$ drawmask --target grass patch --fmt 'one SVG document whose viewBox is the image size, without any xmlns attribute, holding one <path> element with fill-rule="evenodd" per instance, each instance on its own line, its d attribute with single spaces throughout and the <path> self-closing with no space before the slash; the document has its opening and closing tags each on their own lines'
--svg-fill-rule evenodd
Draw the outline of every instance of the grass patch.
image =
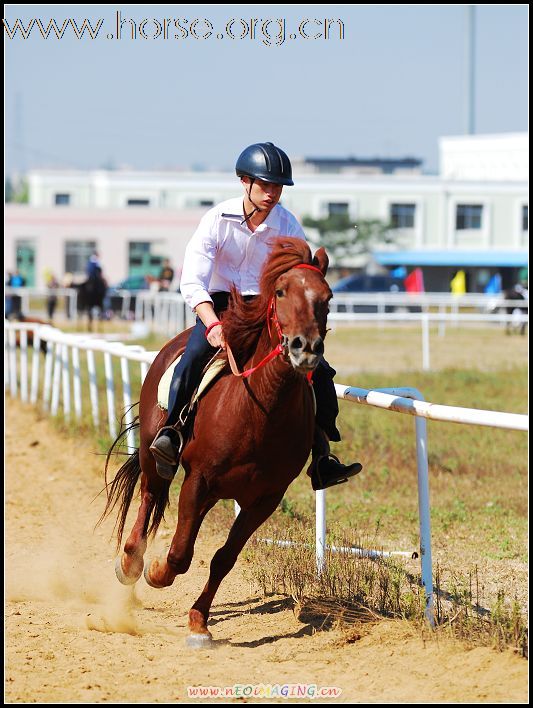
<svg viewBox="0 0 533 708">
<path fill-rule="evenodd" d="M 315 546 L 311 531 L 313 519 L 288 520 L 281 510 L 268 521 L 268 531 L 256 537 L 243 551 L 247 575 L 266 596 L 283 594 L 293 598 L 296 614 L 301 621 L 323 630 L 335 626 L 343 628 L 346 641 L 353 641 L 361 636 L 369 625 L 385 618 L 408 620 L 416 625 L 423 634 L 429 638 L 425 609 L 425 598 L 419 571 L 413 561 L 397 557 L 373 558 L 355 555 L 347 551 L 326 552 L 324 568 L 320 574 L 316 573 Z M 500 590 L 488 608 L 477 566 L 465 575 L 455 572 L 446 574 L 437 564 L 434 587 L 436 634 L 447 634 L 472 646 L 481 645 L 503 650 L 510 648 L 527 657 L 527 616 L 516 599 L 509 599 L 504 590 Z M 335 530 L 328 533 L 327 543 L 340 549 L 377 547 L 376 538 L 347 535 L 345 531 Z M 264 543 L 264 537 L 268 533 L 271 543 Z M 287 547 L 287 541 L 295 545 Z"/>
</svg>

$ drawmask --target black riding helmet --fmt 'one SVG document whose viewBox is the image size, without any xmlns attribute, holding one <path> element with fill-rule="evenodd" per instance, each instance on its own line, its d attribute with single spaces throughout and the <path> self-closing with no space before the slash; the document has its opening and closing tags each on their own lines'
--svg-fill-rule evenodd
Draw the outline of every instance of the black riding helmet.
<svg viewBox="0 0 533 708">
<path fill-rule="evenodd" d="M 259 143 L 248 146 L 240 155 L 237 160 L 236 167 L 236 173 L 239 177 L 246 176 L 272 183 L 290 186 L 294 184 L 292 177 L 292 169 L 290 161 L 285 152 L 270 142 Z"/>
</svg>

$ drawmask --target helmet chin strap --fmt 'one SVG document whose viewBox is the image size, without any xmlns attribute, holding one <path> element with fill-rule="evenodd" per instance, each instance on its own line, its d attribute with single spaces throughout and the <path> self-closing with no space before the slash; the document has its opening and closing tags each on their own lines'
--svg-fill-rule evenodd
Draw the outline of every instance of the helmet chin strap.
<svg viewBox="0 0 533 708">
<path fill-rule="evenodd" d="M 257 211 L 261 211 L 261 208 L 256 205 L 251 198 L 251 190 L 253 185 L 255 181 L 255 178 L 251 178 L 251 180 L 249 188 L 247 194 L 249 200 L 253 205 L 255 207 L 250 214 L 245 217 L 241 223 L 241 225 L 247 222 Z"/>
</svg>

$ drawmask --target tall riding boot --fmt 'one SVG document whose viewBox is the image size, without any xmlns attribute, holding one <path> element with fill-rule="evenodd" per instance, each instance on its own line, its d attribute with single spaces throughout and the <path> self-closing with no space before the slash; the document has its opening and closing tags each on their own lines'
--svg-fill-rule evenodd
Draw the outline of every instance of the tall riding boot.
<svg viewBox="0 0 533 708">
<path fill-rule="evenodd" d="M 156 461 L 157 472 L 163 479 L 172 480 L 177 470 L 186 435 L 181 415 L 183 410 L 189 403 L 194 392 L 200 381 L 203 368 L 215 350 L 210 346 L 205 337 L 205 327 L 199 318 L 190 336 L 184 352 L 174 370 L 170 387 L 167 419 L 149 448 Z"/>
<path fill-rule="evenodd" d="M 168 480 L 172 480 L 177 470 L 184 441 L 180 422 L 172 426 L 166 425 L 159 430 L 153 442 L 149 448 L 156 462 L 156 470 L 159 476 Z"/>
<path fill-rule="evenodd" d="M 313 490 L 324 489 L 328 487 L 347 482 L 349 477 L 356 476 L 362 469 L 362 465 L 357 462 L 350 465 L 345 465 L 340 462 L 338 458 L 330 453 L 330 449 L 328 437 L 318 425 L 315 425 L 315 432 L 312 450 L 312 461 L 308 468 L 307 473 L 311 478 Z"/>
</svg>

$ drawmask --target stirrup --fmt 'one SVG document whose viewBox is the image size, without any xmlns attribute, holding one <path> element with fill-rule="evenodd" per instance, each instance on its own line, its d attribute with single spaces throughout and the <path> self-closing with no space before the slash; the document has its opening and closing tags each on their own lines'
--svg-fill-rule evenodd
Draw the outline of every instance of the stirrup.
<svg viewBox="0 0 533 708">
<path fill-rule="evenodd" d="M 329 453 L 324 455 L 320 456 L 313 460 L 307 472 L 311 478 L 312 486 L 313 490 L 316 491 L 347 482 L 349 478 L 358 474 L 363 468 L 360 463 L 354 463 L 350 465 L 343 465 L 335 455 Z M 342 468 L 337 473 L 332 475 L 330 471 L 325 474 L 320 472 L 320 464 L 325 460 L 331 460 Z"/>
<path fill-rule="evenodd" d="M 166 480 L 172 480 L 178 468 L 181 454 L 184 444 L 184 437 L 180 430 L 173 426 L 163 426 L 157 433 L 155 438 L 149 448 L 156 462 L 156 470 L 159 476 Z M 169 441 L 165 450 L 155 444 L 167 429 L 172 431 L 172 435 L 164 435 Z M 176 444 L 175 440 L 177 435 L 178 440 Z"/>
</svg>

